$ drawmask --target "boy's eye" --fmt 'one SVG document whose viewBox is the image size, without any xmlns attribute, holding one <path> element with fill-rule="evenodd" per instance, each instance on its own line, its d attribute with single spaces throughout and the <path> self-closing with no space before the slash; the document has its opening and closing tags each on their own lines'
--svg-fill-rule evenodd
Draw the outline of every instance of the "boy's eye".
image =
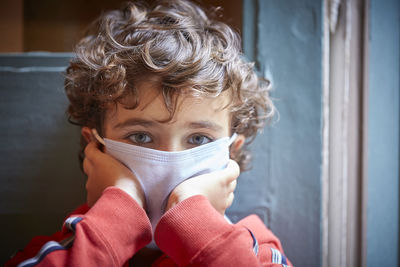
<svg viewBox="0 0 400 267">
<path fill-rule="evenodd" d="M 144 133 L 134 133 L 129 136 L 129 139 L 136 143 L 140 144 L 144 144 L 152 142 L 152 139 L 148 134 Z"/>
<path fill-rule="evenodd" d="M 200 146 L 198 145 L 203 145 L 213 141 L 211 138 L 205 136 L 200 134 L 196 134 L 189 137 L 188 142 L 189 143 L 193 145 Z"/>
</svg>

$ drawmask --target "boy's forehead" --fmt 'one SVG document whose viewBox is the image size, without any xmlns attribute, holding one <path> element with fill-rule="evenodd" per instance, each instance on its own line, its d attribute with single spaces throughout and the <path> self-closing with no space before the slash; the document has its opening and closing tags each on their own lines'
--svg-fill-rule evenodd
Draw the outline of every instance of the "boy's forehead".
<svg viewBox="0 0 400 267">
<path fill-rule="evenodd" d="M 225 115 L 230 113 L 231 96 L 230 92 L 226 91 L 215 97 L 212 97 L 201 94 L 194 95 L 192 90 L 189 88 L 178 91 L 176 98 L 176 102 L 171 106 L 174 110 L 172 119 L 170 116 L 171 112 L 168 108 L 163 95 L 161 83 L 156 80 L 147 80 L 136 83 L 135 87 L 136 91 L 136 96 L 129 95 L 119 103 L 116 105 L 111 105 L 106 113 L 106 117 L 120 120 L 133 115 L 143 117 L 147 119 L 157 119 L 161 121 L 166 121 L 171 122 L 192 116 L 195 118 L 211 118 L 214 116 L 220 116 L 220 118 L 231 117 Z M 133 109 L 124 103 L 132 103 L 132 101 L 136 101 L 138 105 Z"/>
<path fill-rule="evenodd" d="M 231 100 L 227 91 L 218 96 L 214 97 L 202 95 L 195 96 L 191 95 L 183 95 L 179 96 L 177 108 L 179 109 L 183 109 L 182 111 L 190 112 L 193 109 L 202 107 L 203 108 L 208 109 L 214 112 L 219 112 L 223 110 L 229 111 Z"/>
<path fill-rule="evenodd" d="M 232 102 L 232 94 L 230 90 L 227 90 L 221 93 L 217 96 L 213 96 L 207 95 L 207 93 L 192 89 L 193 88 L 187 87 L 189 88 L 182 88 L 176 91 L 175 95 L 171 99 L 177 102 L 171 104 L 178 110 L 182 108 L 182 106 L 188 106 L 192 105 L 197 106 L 202 105 L 206 105 L 210 108 L 217 110 L 228 108 Z M 136 96 L 126 96 L 129 97 L 134 97 L 138 104 L 138 108 L 142 110 L 147 108 L 153 101 L 160 100 L 165 106 L 167 105 L 165 99 L 163 95 L 163 89 L 161 79 L 153 76 L 149 78 L 136 83 L 135 87 L 136 91 Z"/>
</svg>

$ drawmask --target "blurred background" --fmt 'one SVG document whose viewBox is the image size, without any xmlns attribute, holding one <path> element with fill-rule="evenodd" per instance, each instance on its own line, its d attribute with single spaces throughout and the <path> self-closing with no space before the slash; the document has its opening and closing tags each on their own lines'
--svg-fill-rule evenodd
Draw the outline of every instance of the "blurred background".
<svg viewBox="0 0 400 267">
<path fill-rule="evenodd" d="M 297 266 L 399 266 L 399 180 L 400 32 L 400 2 L 395 0 L 198 0 L 205 7 L 217 6 L 221 7 L 221 19 L 228 23 L 242 35 L 244 56 L 255 63 L 259 75 L 274 82 L 272 95 L 279 112 L 279 119 L 260 134 L 251 146 L 254 152 L 253 169 L 240 175 L 234 205 L 228 211 L 229 218 L 236 221 L 251 213 L 256 213 L 280 239 L 288 257 Z M 73 56 L 73 46 L 82 37 L 86 26 L 102 12 L 120 7 L 123 1 L 111 0 L 1 0 L 0 5 L 0 131 L 0 264 L 5 262 L 15 251 L 25 246 L 33 236 L 50 234 L 60 229 L 66 214 L 85 201 L 84 178 L 80 170 L 77 157 L 80 129 L 69 124 L 65 113 L 68 103 L 63 90 L 63 72 Z"/>
<path fill-rule="evenodd" d="M 120 0 L 86 0 L 82 1 L 76 0 L 11 0 L 1 0 L 0 7 L 1 22 L 0 29 L 4 36 L 7 36 L 7 41 L 0 44 L 0 52 L 21 52 L 36 51 L 59 52 L 71 52 L 74 46 L 80 38 L 88 24 L 96 18 L 103 12 L 107 10 L 119 8 L 124 1 Z M 236 0 L 231 1 L 225 0 L 213 1 L 210 0 L 206 1 L 202 1 L 203 6 L 209 7 L 216 5 L 223 7 L 222 13 L 224 20 L 237 30 L 241 30 L 242 24 L 242 0 Z M 153 2 L 152 0 L 146 2 Z"/>
</svg>

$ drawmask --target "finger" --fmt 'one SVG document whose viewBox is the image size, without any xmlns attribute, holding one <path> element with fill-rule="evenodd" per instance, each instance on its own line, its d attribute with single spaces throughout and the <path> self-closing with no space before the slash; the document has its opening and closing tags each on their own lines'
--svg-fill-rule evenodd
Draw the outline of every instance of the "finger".
<svg viewBox="0 0 400 267">
<path fill-rule="evenodd" d="M 230 159 L 228 163 L 227 167 L 232 173 L 232 175 L 237 176 L 239 176 L 240 172 L 240 168 L 237 162 L 231 159 Z"/>
<path fill-rule="evenodd" d="M 235 190 L 235 189 L 237 185 L 237 180 L 236 179 L 231 182 L 230 183 L 228 187 L 231 193 L 232 192 Z"/>
<path fill-rule="evenodd" d="M 224 170 L 225 174 L 227 177 L 227 183 L 231 183 L 233 181 L 237 179 L 240 174 L 240 168 L 236 161 L 230 159 L 228 163 L 226 168 Z"/>
<path fill-rule="evenodd" d="M 96 153 L 100 152 L 100 151 L 97 146 L 97 142 L 93 141 L 92 141 L 88 143 L 84 151 L 85 157 L 85 158 L 89 158 L 87 159 L 91 160 L 95 159 L 96 155 L 99 155 Z"/>
<path fill-rule="evenodd" d="M 88 176 L 90 175 L 92 169 L 92 165 L 89 160 L 85 157 L 83 161 L 83 169 L 84 173 Z"/>
<path fill-rule="evenodd" d="M 228 208 L 232 205 L 234 198 L 234 194 L 232 191 L 228 196 L 226 203 L 226 208 Z"/>
</svg>

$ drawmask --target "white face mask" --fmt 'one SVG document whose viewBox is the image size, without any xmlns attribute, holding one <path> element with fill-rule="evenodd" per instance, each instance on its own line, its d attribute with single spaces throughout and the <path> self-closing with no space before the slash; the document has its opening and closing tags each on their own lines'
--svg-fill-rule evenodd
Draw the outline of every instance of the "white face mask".
<svg viewBox="0 0 400 267">
<path fill-rule="evenodd" d="M 182 151 L 171 152 L 156 150 L 120 142 L 104 138 L 107 153 L 122 162 L 133 172 L 140 182 L 144 192 L 146 200 L 147 210 L 154 231 L 156 226 L 164 211 L 167 199 L 172 190 L 178 185 L 187 179 L 192 177 L 222 169 L 226 167 L 229 160 L 229 147 L 236 138 L 236 133 L 230 138 L 228 137 L 222 138 L 210 143 Z"/>
</svg>

